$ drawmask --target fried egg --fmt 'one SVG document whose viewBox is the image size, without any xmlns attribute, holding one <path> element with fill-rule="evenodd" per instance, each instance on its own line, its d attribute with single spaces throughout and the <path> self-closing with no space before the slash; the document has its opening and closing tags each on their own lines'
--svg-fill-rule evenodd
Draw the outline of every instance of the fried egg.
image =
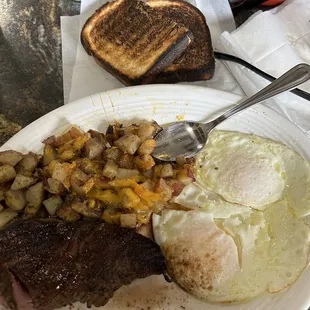
<svg viewBox="0 0 310 310">
<path fill-rule="evenodd" d="M 153 229 L 156 242 L 161 246 L 166 257 L 169 275 L 183 288 L 188 292 L 200 297 L 207 297 L 211 295 L 213 291 L 218 289 L 230 280 L 239 267 L 237 247 L 232 237 L 227 234 L 215 224 L 212 214 L 193 211 L 186 211 L 164 210 L 161 216 L 153 215 Z"/>
<path fill-rule="evenodd" d="M 251 135 L 233 132 L 215 131 L 211 135 L 204 150 L 198 155 L 196 169 L 197 183 L 187 185 L 173 201 L 186 207 L 192 211 L 181 211 L 165 210 L 161 215 L 153 215 L 153 229 L 156 242 L 161 246 L 166 257 L 169 271 L 175 281 L 186 290 L 194 295 L 211 302 L 229 303 L 246 301 L 266 292 L 273 293 L 281 291 L 291 286 L 300 276 L 308 264 L 310 239 L 310 165 L 297 153 L 281 143 Z"/>
<path fill-rule="evenodd" d="M 310 214 L 310 168 L 308 163 L 298 154 L 283 144 L 267 139 L 252 135 L 234 132 L 222 131 L 214 131 L 211 135 L 205 148 L 197 157 L 196 173 L 198 182 L 204 187 L 222 196 L 226 201 L 252 207 L 259 210 L 264 210 L 272 203 L 281 200 L 284 196 L 288 197 L 289 206 L 293 209 L 297 216 L 304 216 Z"/>
<path fill-rule="evenodd" d="M 187 291 L 198 297 L 211 302 L 229 303 L 246 301 L 265 292 L 273 293 L 281 291 L 293 284 L 299 277 L 308 264 L 310 233 L 309 227 L 300 219 L 291 214 L 286 201 L 284 200 L 273 205 L 264 212 L 254 210 L 229 217 L 230 218 L 214 221 L 212 213 L 197 211 L 183 211 L 165 210 L 161 216 L 153 215 L 153 229 L 156 242 L 161 246 L 167 260 L 169 273 L 176 282 Z"/>
<path fill-rule="evenodd" d="M 247 213 L 251 211 L 250 207 L 240 205 L 227 202 L 219 195 L 209 190 L 202 188 L 199 184 L 195 183 L 190 183 L 185 187 L 179 195 L 173 198 L 173 202 L 177 203 L 189 209 L 205 212 L 211 213 L 215 219 L 222 219 L 231 217 L 231 216 L 243 213 Z"/>
</svg>

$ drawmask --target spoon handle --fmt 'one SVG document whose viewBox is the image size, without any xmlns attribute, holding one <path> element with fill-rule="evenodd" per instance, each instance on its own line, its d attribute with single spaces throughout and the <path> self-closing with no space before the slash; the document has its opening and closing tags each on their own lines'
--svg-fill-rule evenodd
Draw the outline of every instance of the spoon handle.
<svg viewBox="0 0 310 310">
<path fill-rule="evenodd" d="M 211 122 L 215 126 L 232 116 L 258 103 L 290 89 L 294 88 L 310 79 L 310 66 L 306 64 L 298 64 L 274 81 L 257 93 L 239 104 L 235 106 Z"/>
</svg>

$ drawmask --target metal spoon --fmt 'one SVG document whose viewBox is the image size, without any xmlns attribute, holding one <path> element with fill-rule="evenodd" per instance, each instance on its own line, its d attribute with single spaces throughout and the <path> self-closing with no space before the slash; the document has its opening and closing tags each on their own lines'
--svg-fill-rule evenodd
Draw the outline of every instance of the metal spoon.
<svg viewBox="0 0 310 310">
<path fill-rule="evenodd" d="M 195 156 L 203 148 L 207 141 L 208 136 L 215 127 L 230 117 L 256 104 L 283 92 L 294 88 L 310 79 L 310 66 L 306 64 L 298 64 L 287 72 L 254 95 L 240 103 L 212 121 L 207 123 L 201 122 L 184 121 L 174 123 L 165 128 L 156 135 L 155 138 L 157 145 L 152 155 L 156 158 L 165 161 L 174 161 L 179 155 L 187 158 Z"/>
</svg>

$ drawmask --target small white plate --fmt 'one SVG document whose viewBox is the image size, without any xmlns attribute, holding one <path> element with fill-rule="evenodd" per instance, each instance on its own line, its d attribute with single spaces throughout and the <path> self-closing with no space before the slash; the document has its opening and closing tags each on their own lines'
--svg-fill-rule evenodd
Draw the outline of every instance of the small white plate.
<svg viewBox="0 0 310 310">
<path fill-rule="evenodd" d="M 231 105 L 241 100 L 240 96 L 212 89 L 185 85 L 150 85 L 124 88 L 93 95 L 82 99 L 59 108 L 42 117 L 25 128 L 8 141 L 0 150 L 12 149 L 24 152 L 31 151 L 38 152 L 42 150 L 41 141 L 53 134 L 59 134 L 68 128 L 70 124 L 77 124 L 83 129 L 96 129 L 103 132 L 108 124 L 116 120 L 120 122 L 130 122 L 143 119 L 153 119 L 162 124 L 184 119 L 198 121 L 214 117 Z M 134 281 L 130 286 L 121 288 L 102 310 L 130 309 L 169 310 L 183 309 L 190 310 L 306 310 L 310 304 L 310 269 L 308 268 L 300 279 L 286 292 L 271 295 L 266 294 L 247 303 L 236 305 L 212 305 L 195 299 L 179 289 L 173 284 L 166 283 L 162 276 L 153 276 L 146 279 Z M 294 149 L 303 156 L 306 160 L 310 161 L 310 139 L 295 126 L 276 112 L 261 105 L 259 105 L 240 114 L 225 122 L 218 128 L 256 134 L 265 137 L 280 141 Z M 78 309 L 86 309 L 85 305 L 75 304 Z"/>
</svg>

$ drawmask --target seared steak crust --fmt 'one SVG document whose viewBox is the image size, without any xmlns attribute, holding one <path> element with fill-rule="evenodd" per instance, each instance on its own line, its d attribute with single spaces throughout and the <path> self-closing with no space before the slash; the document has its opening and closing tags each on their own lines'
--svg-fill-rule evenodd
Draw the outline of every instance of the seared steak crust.
<svg viewBox="0 0 310 310">
<path fill-rule="evenodd" d="M 10 308 L 18 308 L 18 302 L 12 291 L 8 288 L 4 295 L 3 287 L 8 285 L 7 281 L 12 284 L 12 280 L 9 279 L 11 274 L 15 276 L 28 293 L 32 300 L 35 309 L 46 310 L 58 308 L 77 301 L 90 305 L 102 306 L 112 297 L 114 292 L 123 285 L 130 284 L 134 279 L 146 277 L 153 274 L 160 274 L 165 273 L 166 269 L 165 259 L 159 247 L 152 241 L 138 234 L 131 230 L 100 222 L 77 222 L 73 223 L 49 220 L 19 220 L 14 222 L 0 233 L 0 269 L 6 277 L 0 279 L 0 293 Z"/>
</svg>

